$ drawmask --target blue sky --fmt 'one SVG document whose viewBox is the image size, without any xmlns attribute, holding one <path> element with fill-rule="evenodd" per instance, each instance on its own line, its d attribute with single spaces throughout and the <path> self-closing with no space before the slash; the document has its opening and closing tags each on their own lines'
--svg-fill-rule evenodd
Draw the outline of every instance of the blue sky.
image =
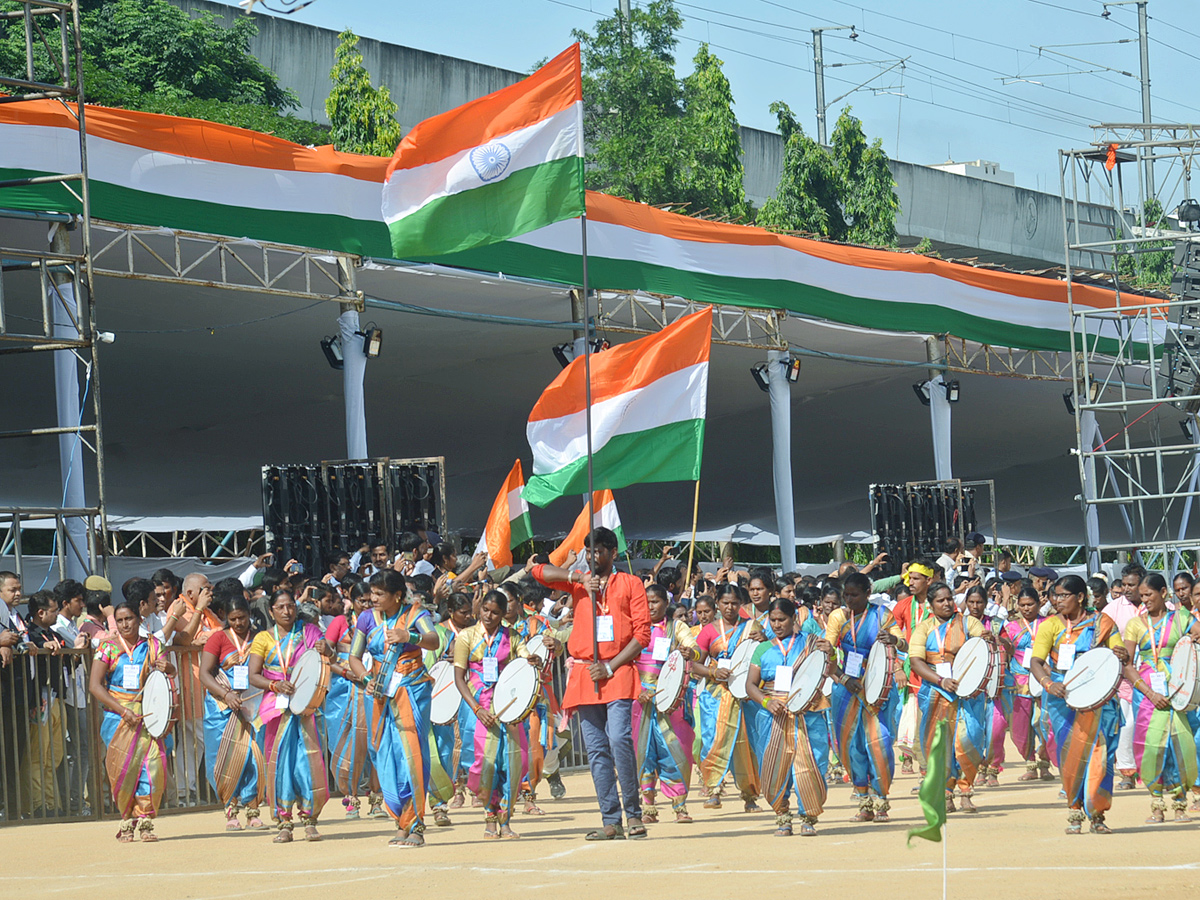
<svg viewBox="0 0 1200 900">
<path fill-rule="evenodd" d="M 816 134 L 811 28 L 852 24 L 860 37 L 852 42 L 844 30 L 825 34 L 826 96 L 830 101 L 908 56 L 906 64 L 878 77 L 876 81 L 830 108 L 830 127 L 844 104 L 852 104 L 870 137 L 880 137 L 889 156 L 921 164 L 989 158 L 1015 173 L 1018 185 L 1058 192 L 1057 150 L 1087 145 L 1095 122 L 1140 122 L 1140 90 L 1139 67 L 1135 6 L 1112 6 L 1110 18 L 1101 18 L 1102 0 L 736 0 L 700 0 L 676 3 L 685 19 L 677 52 L 680 73 L 688 72 L 699 43 L 706 40 L 725 64 L 742 124 L 773 130 L 770 102 L 785 99 L 810 134 Z M 616 0 L 510 0 L 506 3 L 460 0 L 438 3 L 410 0 L 316 0 L 294 18 L 334 30 L 349 27 L 361 35 L 521 71 L 569 44 L 571 28 L 589 30 L 598 17 L 613 13 Z M 1200 123 L 1200 98 L 1194 89 L 1200 64 L 1200 3 L 1195 0 L 1149 0 L 1150 60 L 1154 120 Z"/>
</svg>

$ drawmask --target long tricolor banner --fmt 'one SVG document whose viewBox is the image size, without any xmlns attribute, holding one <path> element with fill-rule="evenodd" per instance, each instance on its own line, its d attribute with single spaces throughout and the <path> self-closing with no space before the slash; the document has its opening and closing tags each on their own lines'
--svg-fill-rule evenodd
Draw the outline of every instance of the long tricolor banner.
<svg viewBox="0 0 1200 900">
<path fill-rule="evenodd" d="M 775 308 L 862 327 L 922 333 L 947 333 L 978 342 L 1025 349 L 1068 350 L 1070 346 L 1065 284 L 1056 280 L 980 269 L 913 254 L 838 245 L 772 233 L 758 228 L 698 220 L 590 191 L 587 195 L 590 285 L 600 289 L 652 291 L 699 301 L 756 308 Z M 390 160 L 295 145 L 270 136 L 196 120 L 90 107 L 87 114 L 94 217 L 107 220 L 279 242 L 391 259 L 391 241 L 380 212 L 381 189 Z M 50 100 L 0 105 L 0 180 L 30 175 L 62 174 L 79 170 L 77 130 L 69 107 Z M 568 219 L 493 245 L 431 259 L 444 264 L 570 284 L 580 282 L 579 226 Z M 61 184 L 0 189 L 0 207 L 78 212 L 78 203 Z M 1115 304 L 1111 290 L 1075 284 L 1075 304 L 1106 310 Z"/>
</svg>

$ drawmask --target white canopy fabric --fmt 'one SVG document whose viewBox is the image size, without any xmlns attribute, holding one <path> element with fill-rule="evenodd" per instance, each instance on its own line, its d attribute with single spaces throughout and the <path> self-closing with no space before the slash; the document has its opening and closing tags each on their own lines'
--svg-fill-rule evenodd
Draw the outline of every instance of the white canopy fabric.
<svg viewBox="0 0 1200 900">
<path fill-rule="evenodd" d="M 116 342 L 100 348 L 108 504 L 115 523 L 153 531 L 181 525 L 229 530 L 260 522 L 262 465 L 344 458 L 346 452 L 341 375 L 327 366 L 317 341 L 337 328 L 338 306 L 219 289 L 104 277 L 97 284 L 96 317 L 100 330 L 115 332 Z M 559 368 L 550 348 L 568 333 L 547 328 L 407 314 L 369 306 L 362 318 L 383 328 L 383 354 L 366 365 L 366 411 L 371 455 L 397 457 L 446 456 L 449 519 L 453 530 L 478 529 L 514 457 L 529 458 L 524 422 L 532 405 Z M 782 327 L 792 345 L 811 351 L 912 362 L 908 369 L 805 356 L 799 382 L 792 387 L 792 451 L 797 540 L 816 543 L 870 529 L 867 494 L 870 483 L 932 479 L 934 470 L 928 411 L 917 402 L 910 385 L 926 378 L 924 339 L 920 335 L 877 333 L 789 317 Z M 954 473 L 962 479 L 995 479 L 1000 532 L 1016 539 L 1070 545 L 1083 540 L 1073 422 L 1062 405 L 1063 383 L 961 375 L 961 397 L 953 416 Z M 713 347 L 699 526 L 707 539 L 769 542 L 776 533 L 771 478 L 769 401 L 748 372 L 766 352 L 722 345 Z M 378 266 L 359 272 L 359 286 L 372 298 L 467 314 L 556 322 L 570 319 L 565 290 L 476 274 Z M 7 440 L 0 448 L 0 504 L 57 505 L 61 492 L 55 439 Z M 38 354 L 5 357 L 0 415 L 6 429 L 54 424 L 53 382 L 49 359 Z M 616 493 L 629 537 L 690 535 L 693 487 L 684 483 L 634 486 Z M 532 514 L 535 531 L 544 537 L 566 532 L 579 509 L 566 498 Z M 43 224 L 0 221 L 0 238 L 6 245 L 45 246 Z M 1139 425 L 1174 429 L 1167 409 Z"/>
</svg>

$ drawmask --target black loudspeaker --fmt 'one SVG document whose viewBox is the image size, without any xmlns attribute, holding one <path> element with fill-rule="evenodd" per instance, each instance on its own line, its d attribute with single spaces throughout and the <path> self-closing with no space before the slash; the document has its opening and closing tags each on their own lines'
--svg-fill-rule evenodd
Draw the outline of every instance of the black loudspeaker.
<svg viewBox="0 0 1200 900">
<path fill-rule="evenodd" d="M 263 467 L 262 476 L 264 531 L 268 550 L 275 555 L 277 565 L 282 566 L 291 558 L 304 565 L 306 572 L 320 573 L 323 569 L 324 548 L 321 524 L 324 517 L 320 466 L 312 465 L 280 465 Z"/>
<path fill-rule="evenodd" d="M 323 575 L 330 555 L 335 549 L 352 553 L 363 545 L 385 543 L 394 554 L 397 550 L 397 538 L 403 532 L 431 528 L 444 537 L 447 533 L 444 457 L 437 458 L 345 460 L 324 461 L 318 465 L 275 465 L 262 467 L 263 513 L 267 546 L 281 566 L 292 558 L 303 564 L 308 574 Z"/>
<path fill-rule="evenodd" d="M 975 487 L 960 487 L 953 483 L 918 483 L 905 485 L 874 484 L 869 487 L 869 503 L 877 553 L 888 553 L 889 560 L 879 571 L 881 576 L 898 574 L 903 564 L 919 556 L 934 560 L 943 552 L 945 542 L 952 537 L 962 540 L 967 533 L 977 530 L 975 507 Z"/>
</svg>

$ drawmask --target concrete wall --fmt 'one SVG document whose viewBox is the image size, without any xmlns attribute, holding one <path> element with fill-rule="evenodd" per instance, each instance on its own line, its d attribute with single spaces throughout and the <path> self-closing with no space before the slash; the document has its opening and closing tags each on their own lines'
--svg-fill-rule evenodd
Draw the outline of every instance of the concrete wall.
<svg viewBox="0 0 1200 900">
<path fill-rule="evenodd" d="M 902 209 L 897 225 L 901 246 L 913 246 L 927 236 L 944 255 L 979 259 L 1024 269 L 1063 263 L 1061 204 L 1055 195 L 970 178 L 909 163 L 890 162 Z M 525 74 L 361 37 L 358 45 L 374 84 L 386 84 L 399 108 L 398 118 L 405 132 L 426 118 L 516 82 Z M 281 17 L 256 16 L 260 34 L 251 42 L 251 52 L 278 75 L 281 83 L 295 92 L 301 104 L 297 116 L 326 124 L 325 103 L 330 87 L 329 76 L 338 40 L 337 32 Z M 758 208 L 776 191 L 782 169 L 782 139 L 777 133 L 742 127 L 746 196 Z M 238 8 L 206 0 L 170 0 L 174 5 L 189 11 L 206 11 L 230 21 L 243 14 Z M 1112 220 L 1111 210 L 1097 210 L 1093 218 Z M 1094 231 L 1086 240 L 1101 239 Z"/>
</svg>

